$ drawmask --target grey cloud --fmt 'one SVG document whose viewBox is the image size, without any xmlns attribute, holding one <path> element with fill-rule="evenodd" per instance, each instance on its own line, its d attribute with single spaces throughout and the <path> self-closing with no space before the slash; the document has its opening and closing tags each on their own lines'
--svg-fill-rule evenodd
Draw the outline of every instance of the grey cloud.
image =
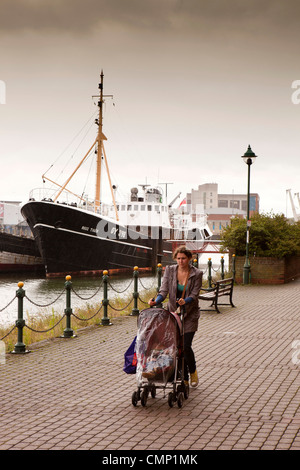
<svg viewBox="0 0 300 470">
<path fill-rule="evenodd" d="M 164 3 L 159 0 L 144 1 L 144 0 L 72 0 L 43 0 L 43 4 L 38 0 L 25 1 L 23 0 L 1 0 L 0 7 L 0 27 L 2 32 L 10 30 L 31 30 L 38 31 L 48 29 L 55 31 L 67 31 L 77 33 L 87 32 L 108 22 L 139 27 L 155 26 L 156 24 L 161 26 L 168 21 L 168 13 L 169 9 L 172 5 L 177 3 L 176 0 L 168 0 Z"/>
<path fill-rule="evenodd" d="M 38 31 L 49 30 L 59 32 L 68 32 L 80 34 L 98 28 L 105 24 L 115 24 L 138 29 L 145 29 L 185 30 L 195 29 L 200 31 L 208 26 L 213 25 L 215 29 L 222 26 L 222 30 L 233 27 L 240 29 L 264 24 L 274 28 L 290 28 L 299 23 L 300 3 L 296 0 L 253 0 L 249 1 L 237 0 L 84 0 L 0 0 L 0 32 L 30 30 Z"/>
</svg>

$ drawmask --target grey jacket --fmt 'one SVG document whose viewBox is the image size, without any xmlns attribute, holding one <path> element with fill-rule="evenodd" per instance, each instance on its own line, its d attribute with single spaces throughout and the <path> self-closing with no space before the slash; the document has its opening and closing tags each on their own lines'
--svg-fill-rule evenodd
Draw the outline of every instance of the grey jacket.
<svg viewBox="0 0 300 470">
<path fill-rule="evenodd" d="M 198 330 L 198 322 L 200 315 L 200 311 L 198 298 L 200 289 L 202 284 L 202 280 L 203 272 L 194 267 L 190 267 L 190 272 L 184 298 L 190 297 L 194 298 L 192 302 L 185 305 L 186 312 L 184 316 L 184 333 L 191 332 Z M 177 310 L 176 304 L 177 292 L 177 275 L 178 265 L 170 265 L 166 267 L 163 278 L 161 287 L 158 293 L 160 295 L 165 299 L 169 293 L 169 299 L 167 307 L 169 311 L 174 312 Z"/>
</svg>

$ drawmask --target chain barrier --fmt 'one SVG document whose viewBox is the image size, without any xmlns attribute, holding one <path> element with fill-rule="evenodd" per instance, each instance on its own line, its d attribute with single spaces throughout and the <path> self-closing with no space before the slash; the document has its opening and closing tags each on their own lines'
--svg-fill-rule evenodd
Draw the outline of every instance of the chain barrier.
<svg viewBox="0 0 300 470">
<path fill-rule="evenodd" d="M 125 292 L 125 291 L 129 289 L 129 288 L 133 282 L 133 280 L 132 278 L 128 286 L 123 290 L 119 291 L 115 288 L 112 285 L 108 280 L 108 284 L 109 286 L 114 292 L 115 290 L 115 292 L 120 294 Z"/>
<path fill-rule="evenodd" d="M 31 303 L 36 306 L 39 307 L 43 308 L 48 307 L 52 305 L 57 302 L 64 293 L 64 291 L 62 291 L 55 300 L 47 304 L 39 304 L 30 299 L 25 293 L 25 298 Z"/>
<path fill-rule="evenodd" d="M 65 317 L 66 321 L 66 327 L 61 338 L 67 338 L 74 337 L 73 330 L 71 326 L 71 316 L 80 321 L 88 321 L 97 316 L 103 308 L 103 317 L 101 321 L 101 326 L 112 325 L 108 316 L 108 306 L 113 310 L 117 312 L 125 311 L 133 302 L 134 304 L 130 315 L 134 316 L 139 315 L 138 300 L 144 305 L 148 305 L 148 301 L 143 300 L 140 296 L 138 289 L 139 283 L 145 292 L 152 289 L 156 286 L 156 292 L 160 290 L 162 275 L 162 264 L 157 264 L 157 275 L 150 287 L 146 287 L 139 277 L 138 267 L 136 265 L 133 270 L 133 277 L 126 288 L 123 290 L 119 290 L 114 287 L 109 280 L 108 271 L 103 271 L 103 275 L 101 283 L 94 294 L 88 297 L 82 296 L 72 287 L 71 276 L 66 276 L 65 289 L 57 296 L 55 300 L 46 304 L 40 304 L 34 301 L 27 296 L 23 287 L 23 282 L 18 283 L 18 289 L 15 296 L 5 307 L 0 310 L 1 313 L 10 306 L 17 297 L 18 301 L 18 316 L 15 324 L 0 340 L 6 339 L 17 327 L 18 333 L 18 340 L 12 353 L 23 353 L 28 352 L 23 341 L 23 328 L 25 327 L 34 332 L 39 333 L 47 333 L 55 328 Z M 38 307 L 48 307 L 58 301 L 62 296 L 66 292 L 66 307 L 63 315 L 52 327 L 45 330 L 38 330 L 28 326 L 23 318 L 23 304 L 24 298 L 32 304 Z M 82 300 L 86 301 L 95 297 L 100 291 L 103 286 L 103 299 L 100 306 L 96 312 L 88 318 L 82 318 L 73 313 L 71 306 L 71 292 Z M 112 291 L 120 294 L 125 293 L 131 286 L 133 282 L 134 284 L 132 297 L 125 307 L 119 308 L 111 304 L 108 298 L 108 285 Z M 217 269 L 212 268 L 211 258 L 209 258 L 208 267 L 204 272 L 208 271 L 208 278 L 209 286 L 212 287 L 212 280 L 211 271 L 217 272 L 221 270 L 222 279 L 224 279 L 224 260 L 221 256 L 221 267 Z M 233 255 L 233 264 L 232 268 L 233 278 L 235 275 L 235 259 Z M 198 267 L 198 260 L 193 261 L 194 266 Z"/>
<path fill-rule="evenodd" d="M 107 315 L 107 309 L 108 305 L 113 311 L 120 312 L 126 310 L 130 305 L 134 301 L 138 298 L 137 287 L 137 280 L 138 276 L 137 267 L 134 267 L 134 276 L 130 281 L 126 288 L 121 290 L 115 288 L 109 280 L 108 271 L 103 271 L 103 277 L 99 286 L 93 294 L 85 297 L 75 290 L 71 281 L 71 276 L 66 276 L 65 288 L 53 301 L 46 303 L 36 302 L 28 296 L 23 288 L 24 282 L 18 282 L 18 289 L 15 296 L 5 307 L 1 308 L 0 312 L 4 311 L 18 298 L 18 317 L 14 325 L 0 340 L 6 339 L 17 327 L 18 333 L 18 342 L 15 344 L 14 353 L 27 353 L 25 344 L 23 342 L 23 329 L 26 328 L 35 333 L 47 333 L 55 328 L 61 323 L 64 318 L 66 319 L 66 327 L 61 337 L 66 338 L 73 337 L 73 330 L 71 327 L 71 316 L 82 322 L 88 321 L 97 316 L 103 308 L 104 315 L 101 321 L 101 325 L 111 325 L 110 321 Z M 40 308 L 46 308 L 56 303 L 62 296 L 66 292 L 66 306 L 64 313 L 58 321 L 50 328 L 42 330 L 27 325 L 23 317 L 23 305 L 24 299 L 33 305 Z M 83 301 L 89 300 L 98 295 L 103 286 L 103 299 L 100 306 L 94 314 L 89 317 L 84 318 L 73 313 L 71 306 L 71 292 Z M 112 291 L 121 294 L 131 288 L 133 281 L 135 284 L 135 291 L 131 299 L 124 307 L 120 308 L 109 303 L 108 296 L 108 285 Z"/>
<path fill-rule="evenodd" d="M 203 270 L 201 269 L 203 273 L 203 275 L 207 273 L 208 272 L 208 268 L 206 268 Z"/>
<path fill-rule="evenodd" d="M 144 290 L 152 290 L 155 286 L 155 280 L 154 280 L 152 285 L 150 287 L 146 287 L 143 283 L 141 279 L 142 278 L 137 279 L 139 280 L 139 282 Z"/>
<path fill-rule="evenodd" d="M 79 317 L 73 313 L 72 314 L 75 318 L 81 321 L 88 321 L 95 317 L 100 311 L 102 309 L 103 305 L 102 304 L 98 310 L 97 310 L 95 314 L 88 318 Z"/>
<path fill-rule="evenodd" d="M 219 272 L 221 268 L 220 267 L 216 269 L 212 266 L 212 270 L 216 273 L 218 273 Z"/>
<path fill-rule="evenodd" d="M 140 296 L 139 294 L 139 299 L 143 304 L 148 305 L 148 301 L 144 301 Z"/>
<path fill-rule="evenodd" d="M 24 326 L 28 329 L 36 333 L 46 333 L 50 331 L 56 327 L 63 319 L 66 316 L 64 315 L 63 315 L 60 320 L 58 320 L 56 324 L 50 328 L 46 330 L 36 330 L 33 328 L 25 324 Z"/>
<path fill-rule="evenodd" d="M 96 292 L 89 297 L 84 297 L 78 294 L 73 287 L 72 285 L 72 291 L 76 296 L 82 300 L 90 300 L 96 296 L 99 292 L 102 286 L 102 282 L 101 282 L 99 287 Z"/>
<path fill-rule="evenodd" d="M 0 309 L 0 313 L 4 311 L 6 309 L 15 301 L 16 297 L 14 297 L 4 308 Z"/>
<path fill-rule="evenodd" d="M 12 327 L 12 328 L 6 335 L 1 338 L 1 341 L 5 339 L 7 337 L 13 332 L 16 327 L 16 325 Z"/>
<path fill-rule="evenodd" d="M 109 303 L 110 308 L 115 311 L 120 311 L 118 312 L 126 310 L 133 301 L 133 299 L 131 299 L 129 303 L 124 307 L 119 309 L 119 308 L 114 307 Z"/>
</svg>

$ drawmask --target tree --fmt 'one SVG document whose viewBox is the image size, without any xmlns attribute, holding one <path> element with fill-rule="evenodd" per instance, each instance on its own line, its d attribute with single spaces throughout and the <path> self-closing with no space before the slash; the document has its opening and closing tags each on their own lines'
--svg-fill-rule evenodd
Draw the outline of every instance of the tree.
<svg viewBox="0 0 300 470">
<path fill-rule="evenodd" d="M 261 214 L 255 213 L 251 218 L 250 236 L 249 243 L 249 255 L 272 257 L 280 258 L 292 255 L 300 255 L 300 222 L 290 224 L 283 214 Z M 241 256 L 245 255 L 246 247 L 246 220 L 236 216 L 231 221 L 231 225 L 222 229 L 222 248 L 233 250 L 235 254 Z"/>
</svg>

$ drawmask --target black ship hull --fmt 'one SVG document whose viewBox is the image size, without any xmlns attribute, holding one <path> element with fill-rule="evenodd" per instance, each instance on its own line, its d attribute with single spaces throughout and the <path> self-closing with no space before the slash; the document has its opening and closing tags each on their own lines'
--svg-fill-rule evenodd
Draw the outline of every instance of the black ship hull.
<svg viewBox="0 0 300 470">
<path fill-rule="evenodd" d="M 125 272 L 137 266 L 141 269 L 154 269 L 159 262 L 165 265 L 172 262 L 172 249 L 173 245 L 171 241 L 163 240 L 161 236 L 157 236 L 159 229 L 154 230 L 154 238 L 145 233 L 137 232 L 94 213 L 72 206 L 50 202 L 40 201 L 30 201 L 22 206 L 21 211 L 32 231 L 45 267 L 46 277 L 55 277 L 70 274 L 97 274 L 107 270 L 111 272 Z"/>
<path fill-rule="evenodd" d="M 34 239 L 24 237 L 3 232 L 0 232 L 0 273 L 23 272 L 29 272 L 40 273 L 44 272 L 44 266 L 40 257 L 40 254 Z"/>
</svg>

